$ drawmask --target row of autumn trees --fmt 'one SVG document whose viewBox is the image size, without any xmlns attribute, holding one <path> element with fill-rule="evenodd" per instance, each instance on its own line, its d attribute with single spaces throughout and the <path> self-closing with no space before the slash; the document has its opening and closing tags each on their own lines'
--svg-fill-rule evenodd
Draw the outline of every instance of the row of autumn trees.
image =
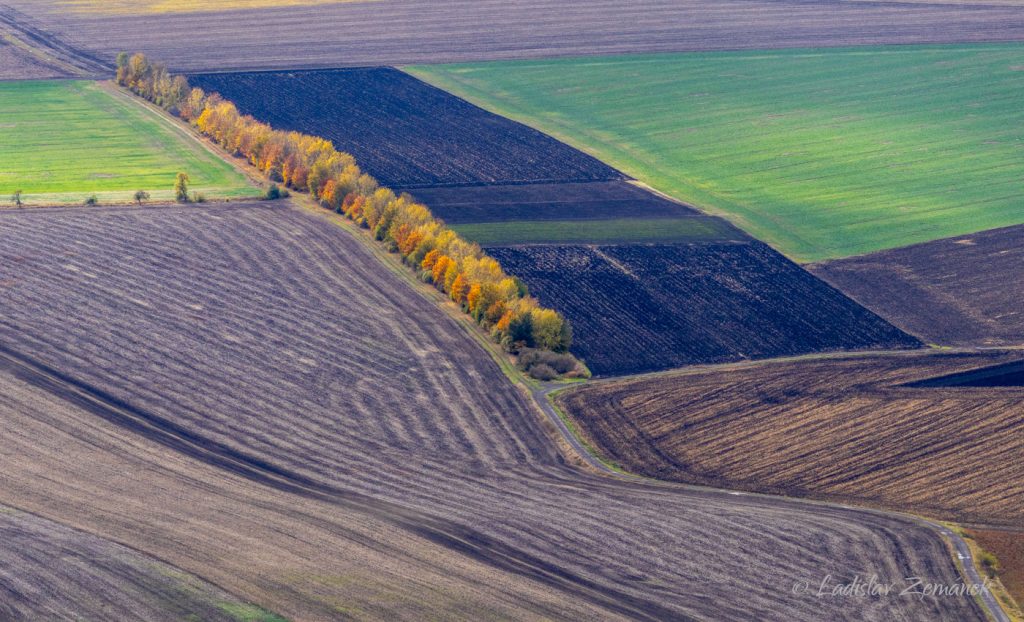
<svg viewBox="0 0 1024 622">
<path fill-rule="evenodd" d="M 330 141 L 314 136 L 278 130 L 247 115 L 241 115 L 232 102 L 190 86 L 184 76 L 171 76 L 165 67 L 149 61 L 143 54 L 117 56 L 117 83 L 187 121 L 235 157 L 244 157 L 273 181 L 309 194 L 325 207 L 347 216 L 403 257 L 404 261 L 456 302 L 510 352 L 526 347 L 562 352 L 568 350 L 572 336 L 569 323 L 557 311 L 541 307 L 517 278 L 506 275 L 496 260 L 483 253 L 480 247 L 461 238 L 407 194 L 397 195 L 391 190 L 380 186 L 374 178 L 362 172 L 351 155 L 337 151 Z"/>
</svg>

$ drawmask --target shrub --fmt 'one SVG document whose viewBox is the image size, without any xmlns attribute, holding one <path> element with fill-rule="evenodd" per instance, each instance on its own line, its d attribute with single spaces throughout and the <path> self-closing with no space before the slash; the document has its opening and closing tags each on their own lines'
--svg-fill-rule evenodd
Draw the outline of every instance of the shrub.
<svg viewBox="0 0 1024 622">
<path fill-rule="evenodd" d="M 191 196 L 190 201 L 194 203 L 206 203 L 206 198 L 204 194 L 196 192 L 193 192 Z"/>
<path fill-rule="evenodd" d="M 96 195 L 92 195 L 84 201 L 84 206 L 95 206 L 99 204 L 98 199 Z"/>
<path fill-rule="evenodd" d="M 558 375 L 558 373 L 548 365 L 542 363 L 531 367 L 528 372 L 530 376 L 538 380 L 545 381 L 549 381 L 555 379 Z"/>
<path fill-rule="evenodd" d="M 140 190 L 134 193 L 134 198 L 135 202 L 140 206 L 144 203 L 143 202 L 150 199 L 150 194 L 144 190 Z"/>
<path fill-rule="evenodd" d="M 289 196 L 288 190 L 282 190 L 276 183 L 272 183 L 264 195 L 265 200 L 276 200 L 281 198 L 285 198 Z"/>
<path fill-rule="evenodd" d="M 528 371 L 535 366 L 544 365 L 549 367 L 559 374 L 566 374 L 575 370 L 577 366 L 577 361 L 572 355 L 566 354 L 561 354 L 549 351 L 536 349 L 523 349 L 518 356 L 518 363 L 521 369 Z"/>
<path fill-rule="evenodd" d="M 979 556 L 980 563 L 988 578 L 995 579 L 1001 569 L 997 558 L 991 553 L 986 551 L 982 551 Z"/>
</svg>

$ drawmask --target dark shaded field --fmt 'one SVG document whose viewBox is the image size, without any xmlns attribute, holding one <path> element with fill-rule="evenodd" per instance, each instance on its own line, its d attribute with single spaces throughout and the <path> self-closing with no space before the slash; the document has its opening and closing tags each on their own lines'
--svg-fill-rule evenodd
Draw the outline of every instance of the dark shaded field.
<svg viewBox="0 0 1024 622">
<path fill-rule="evenodd" d="M 416 199 L 429 206 L 433 213 L 450 224 L 523 221 L 595 220 L 625 218 L 651 219 L 706 216 L 693 208 L 665 199 L 624 181 L 514 185 L 493 185 L 470 187 L 446 187 L 424 188 L 410 190 Z"/>
<path fill-rule="evenodd" d="M 328 71 L 218 74 L 190 76 L 191 84 L 231 99 L 243 113 L 252 115 L 280 129 L 294 130 L 328 138 L 338 149 L 354 155 L 362 168 L 384 184 L 396 188 L 413 188 L 423 186 L 584 181 L 623 179 L 623 175 L 605 164 L 534 129 L 493 114 L 390 67 Z"/>
<path fill-rule="evenodd" d="M 296 621 L 351 617 L 394 620 L 515 618 L 667 620 L 787 620 L 983 620 L 969 598 L 820 599 L 792 594 L 795 581 L 876 573 L 885 579 L 919 574 L 946 584 L 957 580 L 947 549 L 931 531 L 899 519 L 838 507 L 806 506 L 782 499 L 746 499 L 712 491 L 668 488 L 586 474 L 566 464 L 525 394 L 508 382 L 491 359 L 454 321 L 374 258 L 362 243 L 329 222 L 333 217 L 287 206 L 0 211 L 0 421 L 4 427 L 1 502 L 128 544 Z"/>
<path fill-rule="evenodd" d="M 1024 388 L 915 388 L 907 383 L 1019 359 L 1020 353 L 968 354 L 907 353 L 776 362 L 688 371 L 588 386 L 559 396 L 558 401 L 596 447 L 625 469 L 659 478 L 739 489 L 880 506 L 950 520 L 1021 527 L 1024 523 L 1024 465 L 1017 459 L 1024 447 Z"/>
<path fill-rule="evenodd" d="M 1015 226 L 900 248 L 811 266 L 812 271 L 894 324 L 930 343 L 945 345 L 1024 345 L 1024 270 L 1024 226 Z"/>
<path fill-rule="evenodd" d="M 909 386 L 925 388 L 980 387 L 1024 387 L 1024 362 L 1017 361 L 1009 363 L 987 367 L 919 381 L 910 384 Z"/>
<path fill-rule="evenodd" d="M 836 46 L 893 43 L 1008 41 L 1024 39 L 1024 12 L 1019 5 L 1000 6 L 981 2 L 893 2 L 770 0 L 638 0 L 633 2 L 529 0 L 511 3 L 501 0 L 457 0 L 440 3 L 404 0 L 177 14 L 173 13 L 123 15 L 105 13 L 103 0 L 92 1 L 94 11 L 74 11 L 58 0 L 4 0 L 34 20 L 99 56 L 112 59 L 120 50 L 141 50 L 179 70 L 206 71 L 381 65 L 645 52 L 719 49 Z"/>
<path fill-rule="evenodd" d="M 488 247 L 488 251 L 511 273 L 522 277 L 542 303 L 560 311 L 574 324 L 574 352 L 583 358 L 596 375 L 615 375 L 663 369 L 685 365 L 851 349 L 915 347 L 918 343 L 763 244 L 762 242 L 662 245 Z"/>
</svg>

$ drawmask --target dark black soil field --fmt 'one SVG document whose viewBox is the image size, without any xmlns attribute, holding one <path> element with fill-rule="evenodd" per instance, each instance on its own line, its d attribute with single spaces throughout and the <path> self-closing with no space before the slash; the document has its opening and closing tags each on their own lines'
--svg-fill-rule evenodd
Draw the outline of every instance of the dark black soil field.
<svg viewBox="0 0 1024 622">
<path fill-rule="evenodd" d="M 727 244 L 587 246 L 538 246 L 496 247 L 487 249 L 509 272 L 523 278 L 535 296 L 570 319 L 574 328 L 574 350 L 597 375 L 627 374 L 695 364 L 810 353 L 844 349 L 893 348 L 915 347 L 918 342 L 841 294 L 761 242 Z"/>
<path fill-rule="evenodd" d="M 1024 10 L 1007 2 L 962 1 L 922 2 L 868 2 L 841 0 L 634 0 L 629 2 L 533 0 L 482 0 L 351 2 L 221 12 L 140 14 L 130 8 L 123 14 L 103 13 L 103 5 L 131 6 L 131 2 L 90 1 L 94 11 L 79 12 L 56 0 L 4 0 L 52 30 L 107 59 L 122 50 L 139 50 L 180 70 L 271 69 L 409 64 L 473 60 L 718 49 L 838 46 L 888 44 L 1024 40 Z"/>
<path fill-rule="evenodd" d="M 331 139 L 337 149 L 353 154 L 364 169 L 392 188 L 411 188 L 425 186 L 611 180 L 625 177 L 609 166 L 534 129 L 493 114 L 395 69 L 376 68 L 328 71 L 193 75 L 190 82 L 208 91 L 214 91 L 235 102 L 241 111 L 282 129 L 295 130 Z"/>
<path fill-rule="evenodd" d="M 697 216 L 702 214 L 693 208 L 665 199 L 624 181 L 605 182 L 516 185 L 497 185 L 448 188 L 444 187 L 416 189 L 411 191 L 418 200 L 429 206 L 433 213 L 451 224 L 514 221 L 563 220 L 590 220 L 632 218 L 650 219 Z"/>
<path fill-rule="evenodd" d="M 1024 250 L 1024 226 L 1015 226 L 900 248 L 811 266 L 812 271 L 894 324 L 927 342 L 941 345 L 990 346 L 1024 344 Z"/>
<path fill-rule="evenodd" d="M 966 371 L 950 375 L 915 382 L 907 386 L 927 388 L 966 387 L 1024 387 L 1024 362 L 1018 361 L 1010 363 Z"/>
<path fill-rule="evenodd" d="M 492 359 L 447 315 L 321 212 L 305 212 L 280 203 L 270 206 L 75 209 L 0 212 L 0 421 L 2 432 L 0 501 L 135 547 L 296 621 L 345 618 L 400 620 L 446 619 L 731 620 L 799 621 L 983 620 L 971 598 L 821 598 L 792 592 L 796 582 L 878 573 L 883 581 L 918 575 L 948 585 L 957 579 L 947 548 L 933 532 L 907 520 L 854 510 L 654 485 L 587 474 L 566 464 L 524 392 L 508 382 Z"/>
</svg>

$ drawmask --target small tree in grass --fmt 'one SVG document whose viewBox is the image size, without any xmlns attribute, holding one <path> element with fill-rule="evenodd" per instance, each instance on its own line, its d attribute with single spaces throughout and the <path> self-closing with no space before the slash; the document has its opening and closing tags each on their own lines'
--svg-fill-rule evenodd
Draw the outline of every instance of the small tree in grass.
<svg viewBox="0 0 1024 622">
<path fill-rule="evenodd" d="M 94 194 L 87 198 L 84 203 L 85 206 L 95 206 L 99 204 L 98 197 Z"/>
<path fill-rule="evenodd" d="M 150 194 L 143 190 L 138 190 L 134 195 L 134 199 L 136 203 L 140 206 L 142 206 L 143 202 L 150 199 Z"/>
<path fill-rule="evenodd" d="M 21 208 L 23 204 L 22 199 L 23 191 L 19 189 L 12 194 L 11 200 L 14 203 L 16 207 Z"/>
<path fill-rule="evenodd" d="M 176 199 L 179 203 L 188 203 L 190 199 L 188 190 L 189 176 L 183 172 L 178 172 L 174 188 Z"/>
</svg>

